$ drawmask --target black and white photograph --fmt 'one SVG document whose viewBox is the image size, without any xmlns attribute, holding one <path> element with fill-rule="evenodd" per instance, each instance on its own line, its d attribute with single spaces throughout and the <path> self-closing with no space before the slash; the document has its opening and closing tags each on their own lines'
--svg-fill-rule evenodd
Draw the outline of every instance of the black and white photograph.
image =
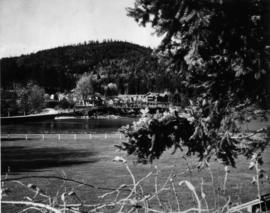
<svg viewBox="0 0 270 213">
<path fill-rule="evenodd" d="M 5 213 L 211 213 L 270 213 L 270 12 L 270 0 L 0 0 L 0 44 L 1 114 L 0 118 L 1 182 L 0 212 Z"/>
</svg>

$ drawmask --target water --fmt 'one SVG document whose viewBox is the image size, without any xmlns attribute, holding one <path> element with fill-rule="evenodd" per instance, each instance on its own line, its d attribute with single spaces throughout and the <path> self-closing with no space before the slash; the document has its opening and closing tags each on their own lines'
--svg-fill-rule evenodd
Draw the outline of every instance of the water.
<svg viewBox="0 0 270 213">
<path fill-rule="evenodd" d="M 84 119 L 79 119 L 81 118 L 74 119 L 52 120 L 36 122 L 28 122 L 13 124 L 7 124 L 1 126 L 1 130 L 2 134 L 37 134 L 42 133 L 46 134 L 51 133 L 65 134 L 70 133 L 112 133 L 117 131 L 120 127 L 131 123 L 137 119 L 135 118 L 122 117 L 114 119 L 108 118 Z"/>
<path fill-rule="evenodd" d="M 22 123 L 6 124 L 1 126 L 1 130 L 2 134 L 37 134 L 42 133 L 47 134 L 51 133 L 64 134 L 76 133 L 80 134 L 89 133 L 112 133 L 117 131 L 120 127 L 125 125 L 130 124 L 139 118 L 119 117 L 120 118 L 96 118 L 86 119 L 78 118 L 74 119 L 52 120 L 36 122 L 26 122 Z M 249 123 L 240 125 L 244 128 L 242 129 L 256 130 L 262 128 L 266 126 L 270 126 L 270 113 L 267 114 L 268 120 L 264 121 L 254 120 Z"/>
</svg>

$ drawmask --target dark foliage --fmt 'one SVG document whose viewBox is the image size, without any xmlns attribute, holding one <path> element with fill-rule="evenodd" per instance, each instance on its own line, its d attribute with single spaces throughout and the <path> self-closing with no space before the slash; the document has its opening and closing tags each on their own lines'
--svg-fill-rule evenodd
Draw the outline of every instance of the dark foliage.
<svg viewBox="0 0 270 213">
<path fill-rule="evenodd" d="M 229 102 L 233 104 L 240 103 L 248 99 L 252 102 L 259 102 L 263 104 L 270 99 L 268 85 L 270 81 L 269 66 L 269 13 L 269 1 L 265 0 L 237 0 L 233 1 L 227 0 L 205 0 L 201 1 L 191 0 L 183 0 L 179 1 L 175 0 L 166 1 L 158 0 L 153 1 L 143 0 L 136 0 L 134 8 L 128 8 L 129 15 L 142 25 L 149 23 L 155 28 L 157 33 L 164 36 L 160 49 L 162 53 L 169 61 L 171 66 L 171 70 L 179 73 L 181 79 L 181 83 L 188 90 L 196 91 L 196 96 L 203 95 L 215 100 L 220 100 L 225 104 Z"/>
<path fill-rule="evenodd" d="M 146 163 L 151 162 L 155 159 L 159 159 L 163 152 L 169 149 L 173 148 L 173 155 L 177 150 L 186 151 L 186 156 L 196 155 L 200 163 L 199 166 L 205 166 L 212 159 L 222 162 L 223 164 L 235 167 L 238 156 L 242 155 L 248 158 L 252 157 L 254 153 L 262 153 L 268 144 L 268 139 L 270 132 L 270 128 L 259 129 L 252 133 L 243 131 L 242 132 L 238 124 L 243 118 L 237 117 L 241 114 L 250 117 L 258 117 L 261 111 L 252 111 L 255 109 L 248 109 L 236 114 L 227 116 L 221 111 L 222 107 L 218 106 L 217 102 L 207 104 L 199 101 L 192 104 L 179 114 L 179 110 L 171 110 L 170 112 L 158 113 L 151 115 L 148 111 L 144 112 L 139 121 L 124 127 L 121 130 L 128 139 L 115 147 L 127 152 L 127 154 L 136 156 L 139 163 Z M 209 114 L 209 106 L 211 111 Z"/>
<path fill-rule="evenodd" d="M 133 59 L 135 61 L 139 58 L 146 55 L 150 56 L 151 50 L 137 45 L 126 42 L 110 41 L 100 43 L 95 41 L 87 43 L 67 46 L 41 51 L 28 55 L 23 55 L 19 57 L 7 58 L 1 59 L 1 83 L 3 87 L 8 87 L 14 82 L 24 83 L 30 80 L 36 81 L 39 85 L 44 87 L 47 90 L 57 91 L 67 89 L 71 89 L 75 87 L 76 79 L 78 75 L 93 69 L 103 61 L 108 61 L 114 59 L 128 59 L 131 64 Z"/>
<path fill-rule="evenodd" d="M 200 1 L 194 0 L 171 0 L 167 1 L 159 0 L 152 1 L 146 0 L 136 0 L 133 8 L 128 8 L 128 14 L 140 24 L 144 25 L 150 23 L 155 29 L 157 34 L 165 36 L 157 52 L 158 57 L 167 64 L 167 70 L 171 73 L 177 73 L 179 77 L 179 82 L 192 100 L 187 108 L 179 114 L 174 112 L 169 112 L 163 115 L 147 116 L 143 115 L 140 121 L 123 130 L 129 142 L 123 142 L 119 148 L 137 156 L 139 162 L 146 162 L 158 158 L 166 149 L 171 147 L 180 148 L 184 145 L 188 150 L 187 155 L 196 154 L 200 162 L 208 162 L 212 157 L 220 160 L 227 165 L 235 166 L 235 159 L 241 154 L 249 158 L 260 155 L 268 143 L 269 129 L 262 129 L 251 133 L 240 128 L 240 124 L 262 116 L 258 108 L 266 107 L 266 101 L 270 100 L 269 89 L 270 76 L 269 67 L 269 28 L 267 28 L 267 11 L 269 12 L 268 1 L 264 0 L 204 0 Z"/>
<path fill-rule="evenodd" d="M 173 75 L 166 75 L 164 72 L 164 66 L 159 65 L 156 57 L 152 55 L 152 49 L 127 42 L 119 41 L 103 41 L 105 42 L 89 41 L 91 42 L 80 44 L 54 48 L 27 55 L 23 55 L 19 57 L 5 58 L 1 59 L 1 84 L 4 89 L 13 88 L 14 83 L 25 85 L 30 81 L 35 82 L 49 93 L 54 93 L 58 91 L 70 90 L 75 88 L 77 81 L 83 73 L 92 73 L 98 75 L 102 84 L 106 85 L 112 82 L 117 84 L 119 93 L 129 93 L 134 94 L 145 93 L 149 91 L 163 91 L 165 88 L 174 91 L 177 85 L 176 81 L 177 77 Z M 97 92 L 102 92 L 99 87 Z"/>
<path fill-rule="evenodd" d="M 24 87 L 17 87 L 16 89 L 12 90 L 5 90 L 1 89 L 1 116 L 19 115 L 35 113 L 40 112 L 44 106 L 44 89 L 30 82 Z"/>
</svg>

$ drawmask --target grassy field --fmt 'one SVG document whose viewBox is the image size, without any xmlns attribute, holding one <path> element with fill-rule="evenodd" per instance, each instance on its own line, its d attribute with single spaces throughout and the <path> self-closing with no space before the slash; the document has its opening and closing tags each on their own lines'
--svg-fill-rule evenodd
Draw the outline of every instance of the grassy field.
<svg viewBox="0 0 270 213">
<path fill-rule="evenodd" d="M 251 184 L 252 177 L 255 175 L 255 171 L 248 170 L 248 161 L 240 157 L 237 164 L 237 168 L 231 168 L 228 179 L 226 192 L 222 191 L 224 178 L 224 168 L 216 162 L 211 163 L 211 168 L 214 178 L 214 182 L 212 182 L 211 175 L 207 169 L 201 171 L 193 170 L 192 173 L 188 172 L 188 167 L 192 167 L 196 161 L 193 157 L 184 160 L 183 154 L 179 151 L 172 155 L 169 149 L 159 160 L 150 165 L 137 165 L 132 162 L 132 157 L 127 157 L 124 153 L 119 151 L 112 146 L 120 141 L 119 135 L 109 134 L 106 139 L 104 136 L 74 140 L 72 137 L 68 139 L 62 138 L 60 141 L 56 139 L 32 139 L 16 138 L 18 139 L 6 138 L 1 141 L 1 155 L 2 162 L 1 169 L 2 179 L 8 171 L 8 178 L 15 178 L 28 176 L 29 178 L 20 180 L 26 184 L 35 184 L 48 194 L 53 197 L 63 192 L 74 191 L 83 202 L 90 204 L 105 202 L 97 197 L 109 191 L 96 189 L 72 182 L 57 179 L 35 178 L 30 176 L 54 176 L 65 177 L 100 187 L 116 188 L 122 184 L 131 184 L 132 180 L 127 171 L 123 165 L 112 161 L 115 156 L 122 156 L 127 159 L 130 167 L 137 179 L 141 178 L 154 169 L 156 165 L 159 170 L 158 183 L 159 188 L 165 182 L 171 171 L 176 172 L 175 181 L 188 180 L 194 184 L 198 193 L 200 194 L 200 184 L 203 177 L 204 183 L 203 188 L 210 208 L 222 205 L 228 200 L 230 195 L 232 202 L 246 202 L 255 199 L 257 194 L 256 185 Z M 4 185 L 12 191 L 2 200 L 23 200 L 25 196 L 33 197 L 34 193 L 31 192 L 25 187 L 13 182 L 8 182 Z M 182 211 L 187 208 L 196 206 L 196 202 L 190 192 L 185 186 L 177 186 L 176 190 Z M 173 196 L 169 193 L 163 192 L 160 197 L 162 203 L 176 207 L 176 203 Z M 143 182 L 144 193 L 150 193 L 154 192 L 154 175 Z M 269 176 L 270 174 L 270 149 L 264 153 L 264 168 Z M 19 212 L 20 207 L 2 205 L 2 212 Z M 264 182 L 261 188 L 262 194 L 270 191 L 270 186 L 269 182 Z M 153 200 L 151 206 L 155 207 L 158 205 L 157 200 Z M 72 200 L 68 202 L 76 202 Z"/>
</svg>

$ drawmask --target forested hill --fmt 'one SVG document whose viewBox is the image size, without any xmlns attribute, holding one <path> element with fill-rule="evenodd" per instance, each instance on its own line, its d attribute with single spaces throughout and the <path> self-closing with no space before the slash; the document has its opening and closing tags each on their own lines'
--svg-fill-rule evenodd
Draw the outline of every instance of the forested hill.
<svg viewBox="0 0 270 213">
<path fill-rule="evenodd" d="M 162 88 L 156 88 L 157 83 L 161 86 L 154 78 L 153 72 L 158 72 L 159 66 L 157 66 L 157 60 L 151 55 L 152 49 L 127 42 L 119 41 L 106 41 L 102 42 L 92 41 L 81 44 L 65 46 L 41 51 L 32 54 L 15 57 L 1 59 L 1 84 L 3 88 L 9 88 L 15 83 L 24 84 L 30 81 L 34 82 L 45 88 L 46 91 L 51 92 L 67 90 L 73 89 L 79 76 L 86 72 L 93 72 L 103 76 L 107 82 L 115 81 L 119 85 L 130 84 L 129 93 L 139 93 Z M 144 78 L 144 82 L 140 82 L 139 78 Z M 119 88 L 122 93 L 124 89 Z"/>
</svg>

